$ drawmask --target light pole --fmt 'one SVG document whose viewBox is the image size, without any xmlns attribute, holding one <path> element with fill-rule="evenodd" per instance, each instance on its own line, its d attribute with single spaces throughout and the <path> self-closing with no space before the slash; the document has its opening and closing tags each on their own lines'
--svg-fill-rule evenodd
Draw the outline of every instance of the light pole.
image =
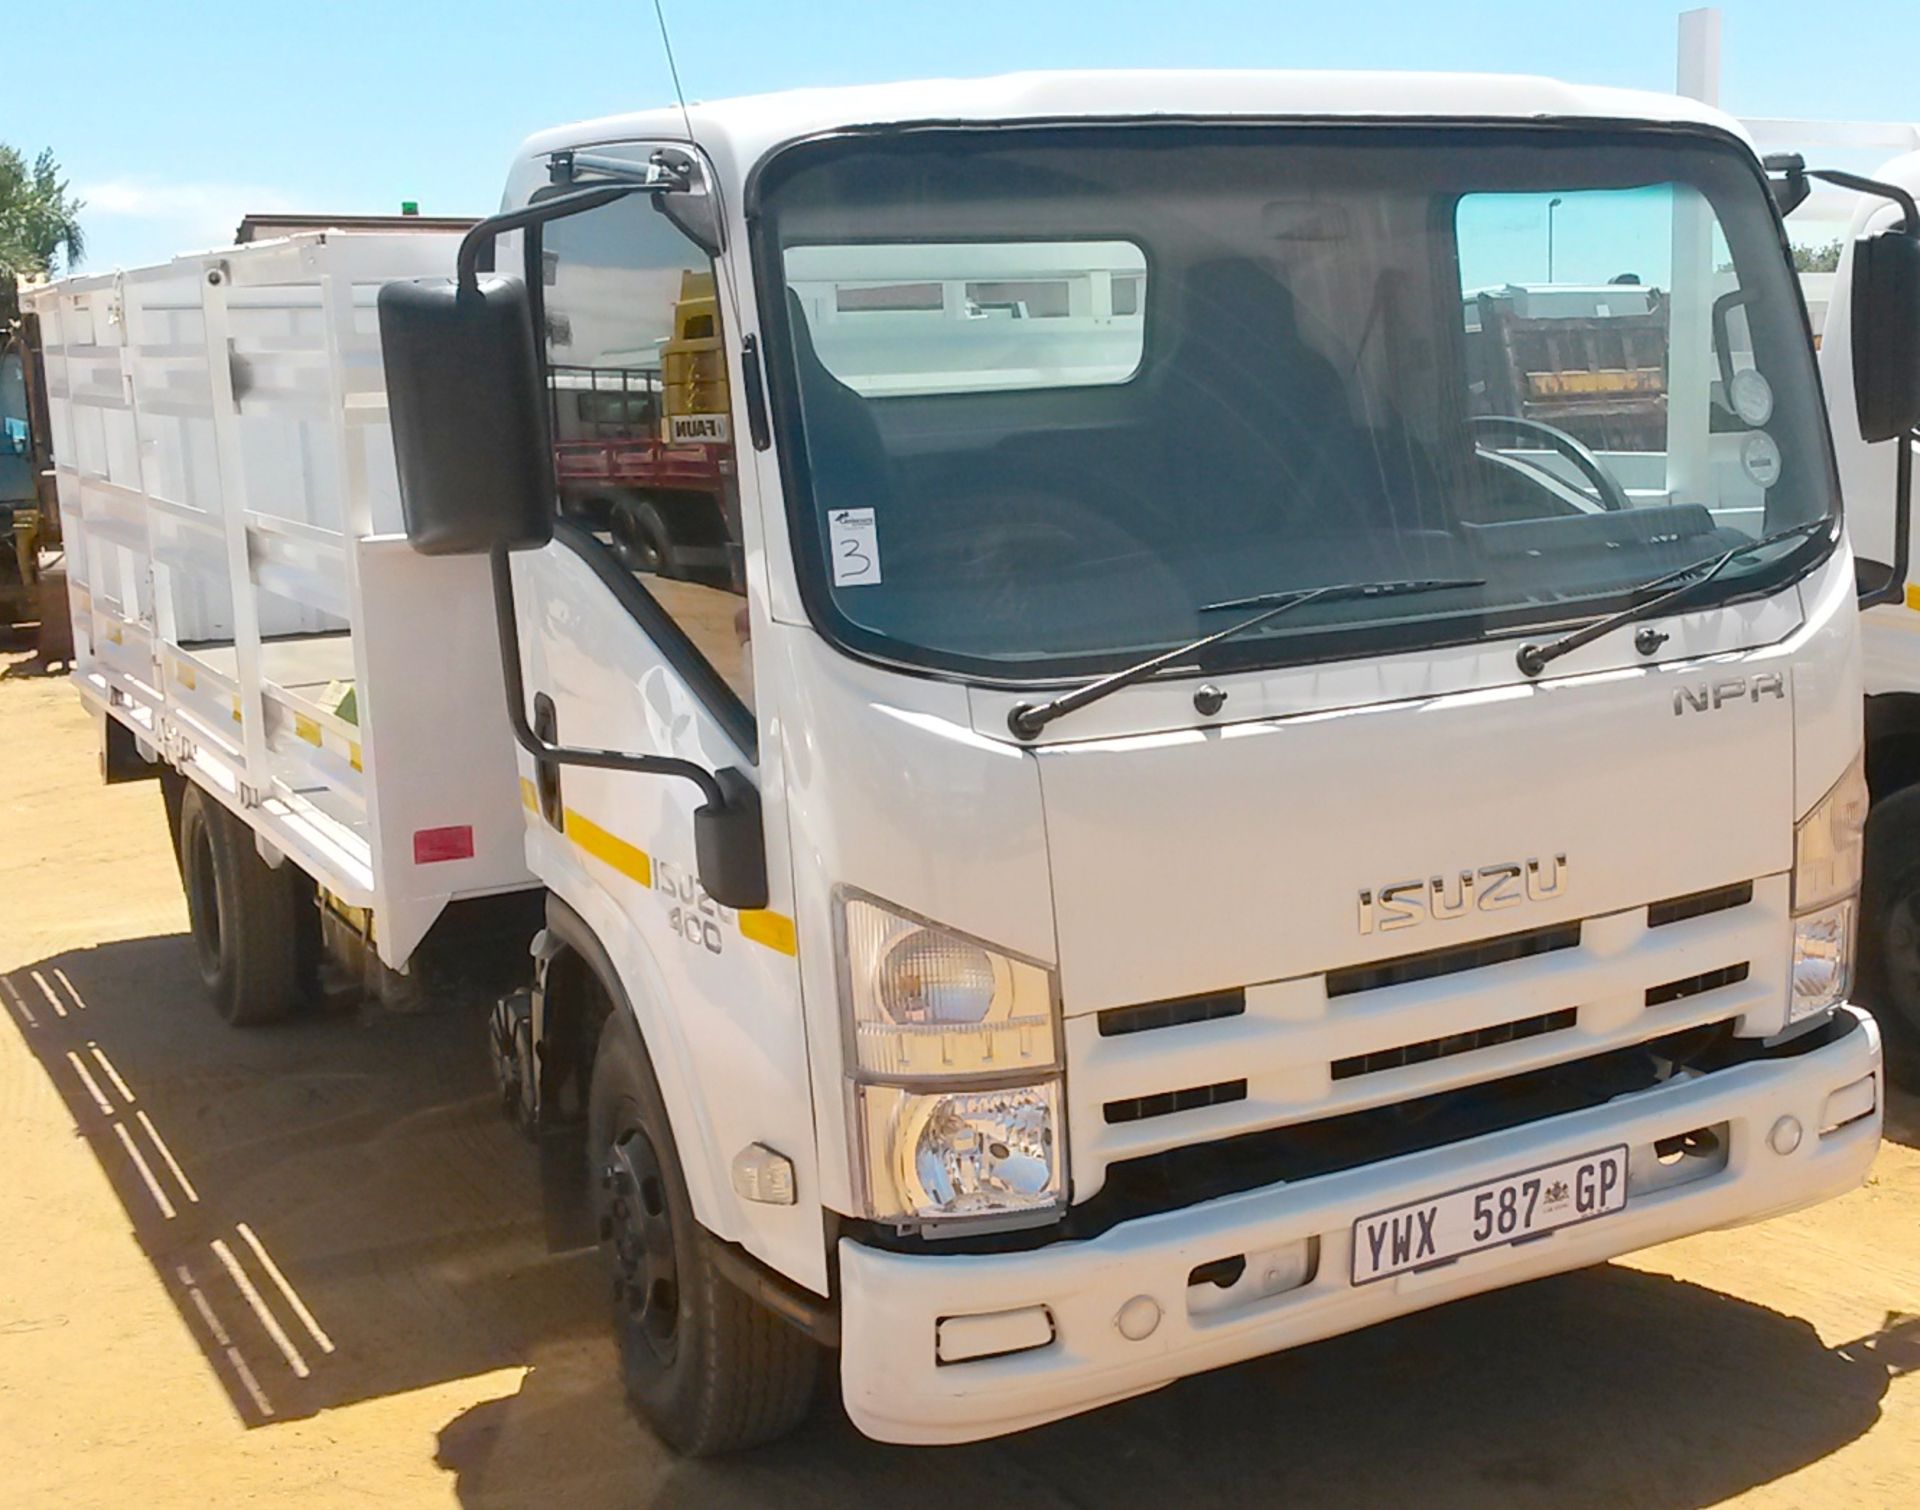
<svg viewBox="0 0 1920 1510">
<path fill-rule="evenodd" d="M 1550 199 L 1546 210 L 1547 222 L 1547 282 L 1551 285 L 1554 281 L 1554 211 L 1563 204 L 1563 199 L 1557 196 Z"/>
</svg>

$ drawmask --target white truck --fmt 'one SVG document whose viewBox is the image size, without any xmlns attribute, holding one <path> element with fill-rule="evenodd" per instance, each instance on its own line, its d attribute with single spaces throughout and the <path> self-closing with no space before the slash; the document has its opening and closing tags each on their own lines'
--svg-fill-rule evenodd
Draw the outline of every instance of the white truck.
<svg viewBox="0 0 1920 1510">
<path fill-rule="evenodd" d="M 796 1423 L 829 1357 L 855 1424 L 892 1442 L 957 1443 L 1052 1420 L 1214 1367 L 1707 1228 L 1760 1219 L 1853 1188 L 1878 1147 L 1883 1089 L 1876 1027 L 1848 999 L 1865 800 L 1856 586 L 1805 314 L 1761 163 L 1730 119 L 1689 101 L 1517 78 L 1176 72 L 1028 76 L 789 94 L 604 119 L 535 136 L 513 160 L 501 212 L 460 243 L 316 234 L 40 293 L 83 696 L 101 715 L 109 777 L 164 772 L 207 984 L 236 1022 L 297 1007 L 320 958 L 347 962 L 388 995 L 502 937 L 528 952 L 488 1020 L 505 1105 L 586 1192 L 631 1401 L 666 1442 L 691 1453 L 762 1442 Z M 675 415 L 738 487 L 743 568 L 730 586 L 649 572 L 555 510 L 553 373 L 629 368 L 670 339 L 689 273 L 714 278 L 726 409 Z M 1920 413 L 1920 339 L 1893 322 L 1855 353 L 1866 432 L 1896 434 Z M 1467 326 L 1483 292 L 1540 284 L 1548 256 L 1574 296 L 1502 304 L 1530 357 L 1496 397 Z M 1913 226 L 1861 244 L 1856 297 L 1878 311 L 1920 297 Z M 1666 337 L 1654 357 L 1607 348 L 1608 287 Z"/>
</svg>

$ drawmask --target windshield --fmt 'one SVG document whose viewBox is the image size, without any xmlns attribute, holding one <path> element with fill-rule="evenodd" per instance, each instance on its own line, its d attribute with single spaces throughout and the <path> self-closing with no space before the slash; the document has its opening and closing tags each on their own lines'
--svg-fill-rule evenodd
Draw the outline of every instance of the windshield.
<svg viewBox="0 0 1920 1510">
<path fill-rule="evenodd" d="M 1744 156 L 1716 139 L 1671 132 L 1534 128 L 1130 126 L 914 132 L 792 148 L 767 173 L 763 275 L 782 290 L 773 383 L 806 596 L 822 628 L 860 651 L 993 678 L 1034 679 L 1100 673 L 1219 628 L 1205 606 L 1243 597 L 1380 579 L 1460 579 L 1447 591 L 1359 599 L 1330 596 L 1210 651 L 1209 667 L 1263 665 L 1465 641 L 1617 609 L 1635 585 L 1758 536 L 1829 514 L 1835 493 L 1804 319 L 1761 178 Z M 1701 592 L 1698 607 L 1775 586 L 1821 548 L 1786 544 L 1741 559 Z"/>
</svg>

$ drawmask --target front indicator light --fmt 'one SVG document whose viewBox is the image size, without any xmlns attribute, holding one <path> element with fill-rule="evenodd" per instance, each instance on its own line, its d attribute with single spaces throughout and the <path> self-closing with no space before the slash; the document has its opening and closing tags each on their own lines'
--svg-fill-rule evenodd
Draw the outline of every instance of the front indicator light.
<svg viewBox="0 0 1920 1510">
<path fill-rule="evenodd" d="M 1790 1024 L 1817 1017 L 1844 1000 L 1851 989 L 1858 897 L 1862 871 L 1865 823 L 1870 799 L 1864 773 L 1864 755 L 1856 755 L 1845 772 L 1823 798 L 1795 824 L 1792 886 L 1793 952 L 1786 1022 Z"/>
<path fill-rule="evenodd" d="M 1795 825 L 1792 906 L 1796 915 L 1811 912 L 1857 893 L 1861 884 L 1864 829 L 1869 803 L 1863 755 L 1857 755 L 1846 771 L 1824 797 Z"/>
<path fill-rule="evenodd" d="M 859 895 L 846 892 L 841 899 L 841 980 L 851 1031 L 852 1065 L 861 1076 L 900 1081 L 953 1081 L 982 1077 L 1035 1079 L 1060 1065 L 1053 980 L 1047 967 Z"/>
<path fill-rule="evenodd" d="M 1856 903 L 1851 898 L 1794 918 L 1794 945 L 1787 1019 L 1790 1024 L 1825 1012 L 1846 998 L 1851 982 Z"/>
<path fill-rule="evenodd" d="M 868 1208 L 875 1220 L 932 1223 L 955 1218 L 1049 1218 L 1064 1200 L 1065 1186 L 1059 1081 L 1049 1080 L 1038 1084 L 925 1093 L 894 1086 L 862 1085 L 856 1087 L 865 1155 Z"/>
</svg>

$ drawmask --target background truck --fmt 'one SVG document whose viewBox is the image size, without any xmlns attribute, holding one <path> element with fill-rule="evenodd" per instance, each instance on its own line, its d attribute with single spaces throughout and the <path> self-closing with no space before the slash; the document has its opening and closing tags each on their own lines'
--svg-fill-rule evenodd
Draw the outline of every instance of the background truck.
<svg viewBox="0 0 1920 1510">
<path fill-rule="evenodd" d="M 14 289 L 0 289 L 0 625 L 35 624 L 41 660 L 51 662 L 64 661 L 70 652 L 58 512 L 54 505 L 45 395 L 36 318 L 21 311 Z"/>
<path fill-rule="evenodd" d="M 237 1023 L 298 1009 L 322 972 L 446 1000 L 492 1052 L 503 1104 L 528 1132 L 605 1268 L 627 1394 L 663 1439 L 690 1453 L 762 1442 L 798 1422 L 828 1356 L 858 1427 L 895 1442 L 961 1442 L 1052 1420 L 1214 1367 L 1694 1231 L 1765 1217 L 1851 1188 L 1876 1150 L 1882 1098 L 1877 1031 L 1848 1000 L 1864 809 L 1856 588 L 1807 326 L 1765 174 L 1733 122 L 1692 102 L 1519 79 L 1244 73 L 1025 75 L 717 102 L 552 130 L 514 157 L 499 213 L 460 239 L 307 234 L 39 292 L 80 688 L 101 721 L 109 780 L 157 773 L 175 822 L 197 958 L 215 1001 Z M 671 574 L 569 517 L 561 395 L 609 392 L 626 439 L 710 447 L 738 490 L 737 566 L 722 578 Z M 1920 335 L 1895 321 L 1855 355 L 1862 432 L 1900 434 L 1920 412 Z M 1854 307 L 1901 311 L 1920 299 L 1920 226 L 1861 243 Z M 1543 351 L 1491 387 L 1484 291 L 1510 289 Z M 1601 340 L 1613 318 L 1640 322 L 1615 367 Z M 671 397 L 677 349 L 698 392 Z M 1581 429 L 1588 401 L 1630 408 Z"/>
<path fill-rule="evenodd" d="M 632 365 L 551 363 L 547 373 L 556 471 L 561 509 L 590 529 L 604 531 L 618 556 L 639 572 L 702 581 L 740 593 L 744 566 L 740 538 L 738 494 L 729 444 L 729 399 L 713 275 L 691 269 L 684 272 L 670 335 L 654 351 L 621 356 Z M 569 327 L 552 331 L 556 350 L 571 346 Z"/>
</svg>

